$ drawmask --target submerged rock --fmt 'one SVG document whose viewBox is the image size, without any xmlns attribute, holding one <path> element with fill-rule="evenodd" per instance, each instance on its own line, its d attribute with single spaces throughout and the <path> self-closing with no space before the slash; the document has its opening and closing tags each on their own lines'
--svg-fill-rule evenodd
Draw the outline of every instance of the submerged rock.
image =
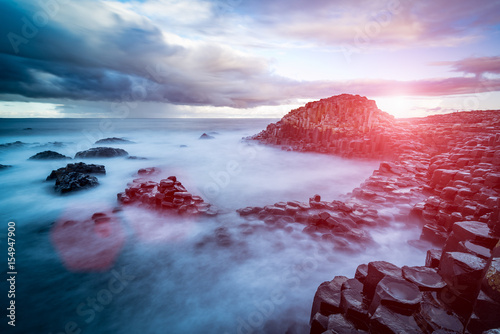
<svg viewBox="0 0 500 334">
<path fill-rule="evenodd" d="M 16 141 L 14 142 L 7 143 L 3 144 L 0 144 L 0 148 L 17 148 L 22 147 L 26 145 L 27 144 L 20 141 Z"/>
<path fill-rule="evenodd" d="M 124 150 L 119 148 L 103 147 L 97 147 L 95 148 L 91 148 L 87 150 L 78 152 L 76 153 L 75 158 L 106 158 L 119 157 L 128 156 L 128 153 Z"/>
<path fill-rule="evenodd" d="M 0 164 L 0 170 L 6 169 L 12 167 L 11 165 L 6 165 Z"/>
<path fill-rule="evenodd" d="M 34 155 L 29 158 L 31 160 L 55 160 L 68 159 L 72 159 L 57 152 L 48 150 L 46 151 L 40 152 Z"/>
<path fill-rule="evenodd" d="M 113 137 L 109 138 L 107 138 L 101 139 L 95 142 L 95 144 L 130 144 L 135 142 L 131 141 L 121 138 Z"/>
<path fill-rule="evenodd" d="M 200 139 L 215 139 L 215 137 L 208 134 L 207 133 L 203 133 L 199 138 Z"/>
</svg>

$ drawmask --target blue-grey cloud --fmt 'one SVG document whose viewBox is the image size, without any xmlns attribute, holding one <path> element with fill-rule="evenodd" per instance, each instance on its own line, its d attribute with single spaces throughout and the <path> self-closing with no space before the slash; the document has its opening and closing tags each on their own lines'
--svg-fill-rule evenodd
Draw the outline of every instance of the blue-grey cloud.
<svg viewBox="0 0 500 334">
<path fill-rule="evenodd" d="M 0 94 L 36 99 L 48 99 L 92 101 L 125 101 L 162 102 L 186 105 L 230 106 L 240 108 L 288 103 L 301 98 L 318 98 L 346 92 L 375 96 L 399 94 L 414 95 L 441 95 L 500 90 L 499 80 L 471 78 L 454 78 L 405 82 L 390 80 L 356 80 L 348 82 L 326 81 L 303 82 L 274 75 L 267 59 L 251 56 L 208 38 L 217 29 L 223 29 L 225 22 L 214 6 L 210 7 L 212 11 L 203 21 L 213 17 L 215 26 L 203 31 L 193 23 L 188 23 L 200 34 L 207 34 L 207 41 L 185 38 L 168 31 L 168 19 L 159 26 L 149 18 L 133 11 L 114 6 L 112 2 L 89 0 L 75 2 L 48 0 L 43 3 L 56 3 L 59 7 L 51 15 L 36 2 L 26 1 L 1 1 L 0 6 Z M 344 12 L 356 13 L 352 3 L 346 0 L 336 1 L 316 0 L 307 2 L 296 0 L 259 1 L 253 0 L 238 1 L 232 0 L 224 2 L 232 6 L 225 12 L 230 22 L 236 17 L 251 16 L 251 22 L 256 23 L 256 33 L 261 33 L 274 26 L 276 35 L 287 34 L 294 38 L 308 38 L 312 40 L 324 36 L 326 42 L 339 43 L 349 36 L 348 32 L 340 33 L 334 29 L 328 30 L 328 22 L 346 18 Z M 435 22 L 438 16 L 429 13 L 430 9 L 438 10 L 444 3 L 439 0 L 434 8 L 427 1 L 422 5 L 411 4 L 409 13 L 429 14 Z M 423 19 L 424 35 L 432 32 L 444 36 L 450 32 L 441 25 L 433 25 Z M 458 19 L 471 6 L 462 1 L 456 8 L 441 15 Z M 489 24 L 496 22 L 496 18 L 480 10 L 470 25 L 479 25 L 479 17 Z M 363 17 L 381 2 L 367 2 L 362 7 Z M 455 63 L 456 68 L 469 67 L 469 63 Z M 324 27 L 326 34 L 313 35 Z M 47 18 L 46 22 L 39 21 L 44 12 Z M 404 4 L 409 4 L 408 0 L 400 0 Z"/>
</svg>

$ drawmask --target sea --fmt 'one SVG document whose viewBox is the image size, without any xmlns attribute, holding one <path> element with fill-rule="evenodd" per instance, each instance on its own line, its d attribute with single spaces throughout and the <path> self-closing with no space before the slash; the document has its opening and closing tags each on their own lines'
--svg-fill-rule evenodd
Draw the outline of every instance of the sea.
<svg viewBox="0 0 500 334">
<path fill-rule="evenodd" d="M 368 231 L 376 242 L 353 252 L 337 251 L 330 242 L 314 239 L 301 231 L 304 226 L 295 223 L 292 230 L 266 229 L 264 221 L 244 219 L 236 213 L 236 209 L 296 200 L 305 202 L 316 193 L 325 200 L 340 200 L 372 174 L 381 161 L 347 159 L 331 155 L 287 151 L 241 139 L 262 131 L 273 119 L 0 119 L 0 164 L 12 166 L 0 170 L 0 230 L 2 279 L 0 285 L 1 304 L 0 333 L 90 333 L 152 334 L 159 333 L 289 333 L 309 333 L 309 320 L 314 293 L 320 284 L 338 275 L 353 277 L 358 264 L 384 259 L 397 265 L 425 265 L 425 252 L 408 245 L 407 240 L 418 239 L 421 228 L 397 221 Z M 153 211 L 147 208 L 130 206 L 115 212 L 115 226 L 102 233 L 87 229 L 90 217 L 97 212 L 111 212 L 118 206 L 117 197 L 137 175 L 138 169 L 156 166 L 161 172 L 150 177 L 154 181 L 174 175 L 189 191 L 217 207 L 220 213 L 216 216 L 177 217 Z M 79 161 L 104 165 L 107 175 L 96 175 L 100 183 L 97 187 L 63 195 L 54 191 L 54 181 L 45 181 L 51 171 Z M 29 160 L 35 153 L 51 150 L 73 158 L 77 152 L 94 147 L 97 140 L 112 137 L 123 138 L 133 143 L 103 145 L 121 148 L 139 159 L 118 158 L 50 161 Z M 76 221 L 74 228 L 61 235 L 58 231 L 61 221 Z M 221 227 L 228 238 L 223 244 L 214 241 Z M 15 327 L 9 317 L 12 299 L 15 303 Z M 13 257 L 15 264 L 9 269 L 7 260 Z M 214 139 L 199 139 L 204 132 Z M 82 265 L 71 263 L 76 257 Z"/>
</svg>

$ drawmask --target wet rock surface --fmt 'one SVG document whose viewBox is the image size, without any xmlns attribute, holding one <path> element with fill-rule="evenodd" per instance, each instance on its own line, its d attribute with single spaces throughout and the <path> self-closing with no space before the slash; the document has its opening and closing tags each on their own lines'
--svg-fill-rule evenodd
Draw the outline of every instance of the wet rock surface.
<svg viewBox="0 0 500 334">
<path fill-rule="evenodd" d="M 420 290 L 425 291 L 438 291 L 445 287 L 446 284 L 436 269 L 427 267 L 419 267 L 417 266 L 413 267 L 403 266 L 402 269 L 403 277 L 417 286 Z"/>
<path fill-rule="evenodd" d="M 65 167 L 60 168 L 52 171 L 50 175 L 45 179 L 48 181 L 55 180 L 55 184 L 54 189 L 60 193 L 65 193 L 82 190 L 94 187 L 99 184 L 97 177 L 88 174 L 106 174 L 105 167 L 102 165 L 86 164 L 81 162 L 79 163 L 69 164 Z"/>
<path fill-rule="evenodd" d="M 86 174 L 106 174 L 105 166 L 101 165 L 91 164 L 86 164 L 82 162 L 78 162 L 80 163 L 67 164 L 67 166 L 52 171 L 50 175 L 45 180 L 51 180 L 56 179 L 60 176 L 64 174 L 72 172 L 76 172 Z"/>
<path fill-rule="evenodd" d="M 54 189 L 61 193 L 66 193 L 85 189 L 94 187 L 98 185 L 98 179 L 94 176 L 90 176 L 90 175 L 77 172 L 70 172 L 61 175 L 57 177 Z"/>
<path fill-rule="evenodd" d="M 128 156 L 128 153 L 124 150 L 119 148 L 103 147 L 97 147 L 95 148 L 91 148 L 87 150 L 78 152 L 76 153 L 75 158 L 104 158 L 121 157 Z"/>
<path fill-rule="evenodd" d="M 123 205 L 129 205 L 136 204 L 147 208 L 165 212 L 173 212 L 185 215 L 194 215 L 201 214 L 209 216 L 215 216 L 218 210 L 210 204 L 205 202 L 200 196 L 194 195 L 188 192 L 181 182 L 179 182 L 175 176 L 169 176 L 168 178 L 162 179 L 158 182 L 150 180 L 142 177 L 135 179 L 127 185 L 125 192 L 119 193 L 117 195 L 118 202 Z M 216 234 L 217 243 L 221 245 L 228 245 L 229 239 L 227 233 L 221 230 Z M 150 176 L 161 172 L 158 168 L 145 168 L 138 171 L 138 176 Z"/>
</svg>

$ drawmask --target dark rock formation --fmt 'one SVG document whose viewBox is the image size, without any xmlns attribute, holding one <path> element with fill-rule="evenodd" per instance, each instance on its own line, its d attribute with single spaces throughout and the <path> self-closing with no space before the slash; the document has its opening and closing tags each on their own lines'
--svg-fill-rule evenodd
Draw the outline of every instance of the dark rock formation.
<svg viewBox="0 0 500 334">
<path fill-rule="evenodd" d="M 101 139 L 95 142 L 96 146 L 98 144 L 130 144 L 135 142 L 133 142 L 122 138 L 112 137 L 111 138 L 107 138 Z"/>
<path fill-rule="evenodd" d="M 103 147 L 97 147 L 95 148 L 91 148 L 85 151 L 81 151 L 76 153 L 75 158 L 106 158 L 119 157 L 128 156 L 128 153 L 124 150 L 119 148 Z"/>
<path fill-rule="evenodd" d="M 79 163 L 69 164 L 65 167 L 53 170 L 46 180 L 56 180 L 55 185 L 55 190 L 61 193 L 65 193 L 94 187 L 98 185 L 98 179 L 94 176 L 88 174 L 105 174 L 105 167 L 101 165 L 86 164 L 81 162 Z"/>
<path fill-rule="evenodd" d="M 55 190 L 61 193 L 65 193 L 94 187 L 98 185 L 98 181 L 96 177 L 81 173 L 77 172 L 68 172 L 70 173 L 65 173 L 57 177 L 55 184 Z"/>
<path fill-rule="evenodd" d="M 31 160 L 53 160 L 72 159 L 57 152 L 48 150 L 46 151 L 40 152 L 34 155 L 29 158 Z"/>
<path fill-rule="evenodd" d="M 213 139 L 216 138 L 206 133 L 204 133 L 198 138 L 201 139 Z"/>
<path fill-rule="evenodd" d="M 6 169 L 12 167 L 11 165 L 6 165 L 0 164 L 0 170 Z"/>
<path fill-rule="evenodd" d="M 72 172 L 76 172 L 86 174 L 106 174 L 105 166 L 101 165 L 90 164 L 86 164 L 82 162 L 77 163 L 69 164 L 65 167 L 63 167 L 56 170 L 53 170 L 46 180 L 52 180 L 56 179 L 60 176 Z"/>
<path fill-rule="evenodd" d="M 117 194 L 118 202 L 123 205 L 137 204 L 149 208 L 167 212 L 172 211 L 181 214 L 191 215 L 202 214 L 213 216 L 217 214 L 217 209 L 213 206 L 207 203 L 199 196 L 193 195 L 187 191 L 185 187 L 180 183 L 174 175 L 156 182 L 142 178 L 132 180 L 134 181 L 128 184 L 124 192 Z M 222 245 L 227 245 L 228 240 L 226 231 L 218 231 L 220 232 L 217 236 L 217 242 Z M 151 168 L 141 170 L 143 175 L 147 176 L 158 172 L 159 170 L 155 168 Z"/>
</svg>

